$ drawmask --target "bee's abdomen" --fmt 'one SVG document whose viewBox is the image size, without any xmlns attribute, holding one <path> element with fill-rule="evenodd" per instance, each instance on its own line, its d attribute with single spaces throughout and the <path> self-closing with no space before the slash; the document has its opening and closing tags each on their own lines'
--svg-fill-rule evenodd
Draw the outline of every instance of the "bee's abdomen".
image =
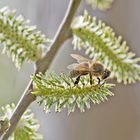
<svg viewBox="0 0 140 140">
<path fill-rule="evenodd" d="M 70 77 L 72 78 L 76 77 L 80 75 L 87 75 L 89 73 L 86 71 L 81 71 L 74 70 L 70 71 Z"/>
</svg>

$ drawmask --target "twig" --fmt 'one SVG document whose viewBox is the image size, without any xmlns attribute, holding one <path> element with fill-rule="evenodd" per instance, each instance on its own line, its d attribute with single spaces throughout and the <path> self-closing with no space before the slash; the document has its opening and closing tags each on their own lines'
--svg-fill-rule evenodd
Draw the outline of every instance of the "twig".
<svg viewBox="0 0 140 140">
<path fill-rule="evenodd" d="M 65 16 L 56 34 L 54 38 L 54 40 L 49 51 L 46 54 L 43 59 L 39 60 L 36 64 L 38 69 L 37 71 L 45 72 L 49 67 L 53 60 L 56 54 L 60 48 L 61 46 L 67 39 L 72 37 L 72 34 L 70 26 L 73 18 L 76 12 L 78 7 L 80 4 L 81 0 L 71 0 L 67 11 Z"/>
<path fill-rule="evenodd" d="M 70 29 L 70 25 L 75 14 L 80 4 L 81 0 L 71 0 L 69 4 L 68 9 L 62 22 L 57 32 L 53 42 L 50 47 L 50 49 L 43 58 L 36 63 L 36 73 L 40 72 L 45 73 L 46 70 L 48 69 L 61 46 L 67 39 L 71 37 L 71 33 L 72 34 Z M 28 86 L 25 90 L 23 94 L 23 95 L 18 103 L 12 116 L 10 120 L 10 126 L 8 130 L 3 135 L 1 140 L 7 140 L 10 135 L 12 134 L 16 127 L 21 117 L 25 111 L 32 102 L 36 100 L 36 96 L 30 93 L 33 89 L 33 83 L 31 80 Z"/>
</svg>

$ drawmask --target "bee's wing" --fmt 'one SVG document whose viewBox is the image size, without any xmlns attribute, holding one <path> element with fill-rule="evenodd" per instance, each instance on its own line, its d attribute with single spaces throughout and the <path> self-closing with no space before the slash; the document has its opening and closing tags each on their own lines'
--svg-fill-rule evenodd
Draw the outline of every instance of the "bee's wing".
<svg viewBox="0 0 140 140">
<path fill-rule="evenodd" d="M 85 62 L 78 64 L 79 63 L 74 63 L 67 66 L 68 69 L 72 70 L 85 71 L 89 71 L 89 64 L 86 62 Z"/>
<path fill-rule="evenodd" d="M 79 64 L 78 63 L 74 63 L 67 66 L 67 68 L 71 70 L 76 69 L 77 68 Z"/>
<path fill-rule="evenodd" d="M 78 68 L 79 63 L 78 65 L 78 63 L 74 63 L 67 66 L 67 68 L 71 70 L 69 74 L 70 77 L 72 78 L 76 77 L 80 75 Z"/>
<path fill-rule="evenodd" d="M 92 61 L 80 55 L 76 54 L 71 54 L 72 57 L 77 60 L 78 63 L 85 62 L 90 62 L 91 64 Z"/>
</svg>

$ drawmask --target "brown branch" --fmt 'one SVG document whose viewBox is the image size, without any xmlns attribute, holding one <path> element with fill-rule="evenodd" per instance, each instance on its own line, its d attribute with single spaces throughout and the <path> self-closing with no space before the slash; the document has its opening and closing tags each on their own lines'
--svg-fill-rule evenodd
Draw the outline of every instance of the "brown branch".
<svg viewBox="0 0 140 140">
<path fill-rule="evenodd" d="M 63 43 L 69 38 L 70 38 L 72 33 L 71 32 L 70 25 L 75 14 L 80 4 L 81 0 L 71 0 L 69 4 L 68 9 L 62 22 L 57 32 L 53 42 L 50 47 L 50 49 L 43 58 L 36 63 L 36 69 L 37 69 L 35 73 L 41 72 L 44 73 L 48 69 L 57 53 Z M 31 80 L 28 86 L 25 90 L 23 94 L 23 95 L 18 103 L 10 120 L 10 126 L 8 130 L 3 135 L 1 140 L 7 140 L 10 135 L 12 134 L 16 127 L 21 117 L 25 111 L 32 102 L 36 100 L 36 96 L 30 93 L 33 89 L 33 83 Z"/>
<path fill-rule="evenodd" d="M 51 46 L 51 48 L 46 54 L 43 59 L 42 59 L 36 63 L 37 65 L 38 70 L 37 71 L 45 72 L 46 70 L 47 69 L 48 69 L 54 58 L 54 57 L 60 48 L 64 41 L 68 39 L 69 38 L 71 38 L 72 34 L 70 26 L 73 18 L 81 1 L 82 0 L 71 0 L 67 11 L 65 16 L 56 34 L 54 38 L 54 40 Z"/>
</svg>

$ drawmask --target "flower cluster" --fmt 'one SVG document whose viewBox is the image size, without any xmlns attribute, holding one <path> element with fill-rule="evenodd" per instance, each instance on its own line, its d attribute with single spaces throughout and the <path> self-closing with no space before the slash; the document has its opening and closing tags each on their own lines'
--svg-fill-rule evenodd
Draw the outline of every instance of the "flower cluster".
<svg viewBox="0 0 140 140">
<path fill-rule="evenodd" d="M 12 57 L 12 61 L 15 63 L 16 67 L 20 68 L 20 67 L 24 61 L 35 61 L 41 58 L 43 49 L 46 46 L 44 45 L 50 43 L 49 39 L 47 39 L 45 35 L 43 35 L 40 31 L 36 31 L 36 26 L 28 26 L 29 20 L 27 20 L 21 15 L 20 15 L 16 17 L 16 12 L 15 10 L 11 11 L 8 7 L 3 7 L 5 8 L 0 9 L 0 43 L 2 43 L 4 47 L 3 52 L 7 54 Z"/>
<path fill-rule="evenodd" d="M 74 47 L 74 48 L 79 49 L 84 49 L 86 54 L 88 54 L 90 58 L 93 58 L 100 61 L 108 67 L 112 72 L 112 76 L 117 78 L 117 82 L 122 82 L 125 84 L 129 83 L 133 83 L 137 81 L 140 81 L 140 64 L 139 66 L 140 58 L 135 58 L 135 54 L 129 51 L 129 47 L 127 46 L 126 41 L 123 41 L 121 36 L 117 37 L 116 37 L 114 32 L 112 28 L 108 26 L 103 22 L 99 20 L 98 22 L 95 17 L 91 17 L 86 10 L 83 16 L 81 16 L 77 17 L 73 22 L 71 26 L 73 31 L 74 37 L 73 41 Z"/>
<path fill-rule="evenodd" d="M 86 0 L 87 3 L 92 6 L 93 9 L 96 9 L 97 8 L 101 10 L 105 10 L 111 7 L 111 5 L 113 2 L 113 0 Z"/>
<path fill-rule="evenodd" d="M 109 96 L 113 96 L 113 94 L 110 90 L 113 86 L 112 84 L 96 85 L 90 85 L 89 82 L 89 78 L 87 77 L 82 77 L 78 85 L 79 86 L 74 86 L 74 81 L 70 78 L 64 74 L 58 75 L 54 73 L 49 74 L 47 73 L 44 75 L 40 73 L 33 77 L 34 83 L 34 91 L 31 93 L 41 97 L 41 99 L 39 102 L 40 104 L 44 103 L 44 109 L 46 112 L 50 111 L 51 107 L 54 106 L 55 106 L 55 110 L 56 112 L 60 112 L 63 108 L 67 108 L 68 110 L 68 115 L 70 112 L 74 112 L 76 106 L 80 109 L 81 113 L 85 111 L 85 107 L 90 108 L 90 105 L 91 103 L 98 104 L 108 99 L 107 97 Z"/>
<path fill-rule="evenodd" d="M 38 132 L 39 125 L 38 122 L 34 117 L 33 113 L 31 113 L 31 110 L 27 109 L 21 118 L 21 119 L 18 124 L 18 125 L 15 130 L 13 134 L 12 134 L 8 140 L 42 140 L 42 134 L 41 136 Z M 13 112 L 15 108 L 15 105 L 13 104 L 9 105 L 9 104 L 4 107 L 1 107 L 0 112 L 0 118 L 4 120 L 10 120 L 10 116 L 11 117 Z"/>
</svg>

